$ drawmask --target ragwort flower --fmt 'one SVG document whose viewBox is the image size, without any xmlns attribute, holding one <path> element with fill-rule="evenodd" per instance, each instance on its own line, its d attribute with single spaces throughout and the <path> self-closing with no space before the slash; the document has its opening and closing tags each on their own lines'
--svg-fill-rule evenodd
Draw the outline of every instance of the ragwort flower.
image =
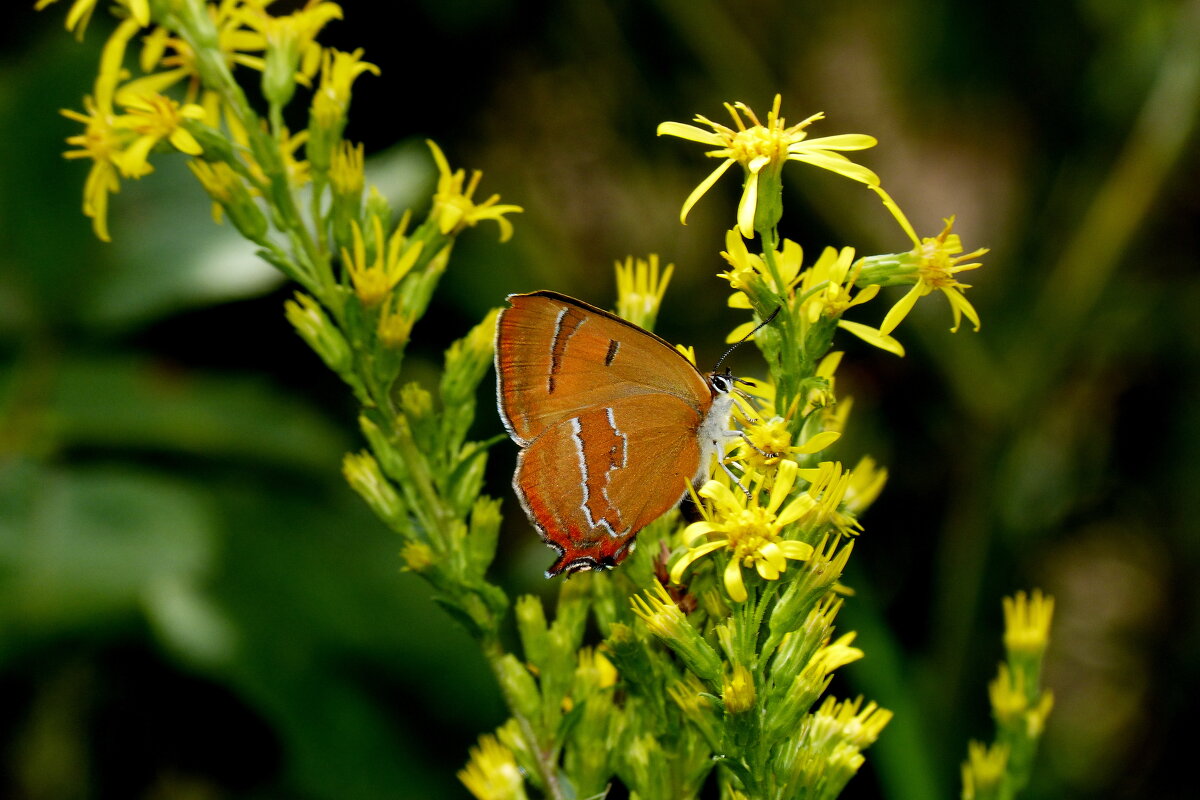
<svg viewBox="0 0 1200 800">
<path fill-rule="evenodd" d="M 745 180 L 737 217 L 740 230 L 745 237 L 752 238 L 760 195 L 768 202 L 777 204 L 778 178 L 784 162 L 789 160 L 807 163 L 869 185 L 879 185 L 879 177 L 869 169 L 853 162 L 838 152 L 865 149 L 878 143 L 873 137 L 861 134 L 844 134 L 808 140 L 806 127 L 825 116 L 822 112 L 815 114 L 789 128 L 779 113 L 781 97 L 778 93 L 764 125 L 744 102 L 725 103 L 736 129 L 712 121 L 699 114 L 694 119 L 712 130 L 673 121 L 661 123 L 657 130 L 658 135 L 670 135 L 716 147 L 705 155 L 724 160 L 686 199 L 679 219 L 685 224 L 687 214 L 703 194 L 736 162 L 744 168 Z M 765 178 L 771 185 L 761 186 Z"/>
<path fill-rule="evenodd" d="M 689 549 L 670 569 L 671 582 L 678 584 L 687 568 L 698 559 L 717 551 L 728 551 L 729 559 L 724 571 L 723 581 L 730 598 L 743 603 L 748 597 L 742 574 L 743 567 L 752 567 L 764 580 L 777 580 L 787 567 L 787 560 L 805 560 L 814 552 L 809 544 L 783 538 L 784 529 L 803 515 L 810 505 L 793 500 L 785 504 L 797 477 L 797 464 L 786 460 L 779 465 L 765 505 L 760 503 L 763 480 L 756 481 L 749 497 L 716 481 L 708 481 L 698 494 L 709 503 L 697 503 L 704 519 L 687 527 L 682 536 Z"/>
<path fill-rule="evenodd" d="M 964 315 L 972 322 L 976 331 L 981 327 L 977 312 L 961 291 L 971 286 L 959 282 L 956 277 L 957 273 L 983 266 L 980 262 L 966 263 L 989 252 L 988 248 L 979 248 L 964 254 L 960 236 L 951 232 L 955 217 L 947 218 L 943 229 L 937 236 L 918 238 L 913 227 L 894 200 L 881 187 L 871 187 L 881 198 L 883 202 L 915 245 L 901 260 L 915 263 L 916 284 L 887 313 L 878 330 L 885 335 L 895 329 L 911 310 L 919 298 L 935 291 L 943 292 L 950 304 L 954 321 L 952 332 L 957 331 Z M 910 276 L 905 283 L 913 281 Z"/>
</svg>

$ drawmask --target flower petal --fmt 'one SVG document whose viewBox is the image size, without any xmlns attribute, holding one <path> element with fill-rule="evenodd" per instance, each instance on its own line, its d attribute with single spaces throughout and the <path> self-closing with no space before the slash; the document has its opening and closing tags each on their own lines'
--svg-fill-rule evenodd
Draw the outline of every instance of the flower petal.
<svg viewBox="0 0 1200 800">
<path fill-rule="evenodd" d="M 742 235 L 747 238 L 752 238 L 754 234 L 754 220 L 756 208 L 759 178 L 759 174 L 752 174 L 747 177 L 742 196 L 738 208 L 737 215 L 738 227 Z"/>
<path fill-rule="evenodd" d="M 841 134 L 811 139 L 789 146 L 789 152 L 797 152 L 812 149 L 847 150 L 860 150 L 873 147 L 878 143 L 875 137 L 863 134 Z"/>
<path fill-rule="evenodd" d="M 730 598 L 736 602 L 744 602 L 748 596 L 742 577 L 740 560 L 735 555 L 729 561 L 724 572 L 724 583 Z"/>
<path fill-rule="evenodd" d="M 833 172 L 868 185 L 877 185 L 880 181 L 879 177 L 871 170 L 833 152 L 806 152 L 788 155 L 789 160 L 801 161 Z"/>
<path fill-rule="evenodd" d="M 787 498 L 795 482 L 798 466 L 794 461 L 784 460 L 779 465 L 766 510 L 773 516 Z"/>
<path fill-rule="evenodd" d="M 726 343 L 734 343 L 739 342 L 752 332 L 757 325 L 754 320 L 737 326 L 726 338 Z"/>
<path fill-rule="evenodd" d="M 787 559 L 798 560 L 808 560 L 811 556 L 814 550 L 813 546 L 803 541 L 781 541 L 779 545 L 783 553 Z"/>
<path fill-rule="evenodd" d="M 776 518 L 775 523 L 777 527 L 782 528 L 802 518 L 817 505 L 817 504 L 809 494 L 801 494 L 786 506 Z"/>
<path fill-rule="evenodd" d="M 682 535 L 682 540 L 689 546 L 697 539 L 709 533 L 716 531 L 710 522 L 703 520 L 691 524 L 686 527 Z"/>
<path fill-rule="evenodd" d="M 846 330 L 869 344 L 901 357 L 905 355 L 903 345 L 893 337 L 867 325 L 844 320 L 840 320 L 838 326 Z"/>
<path fill-rule="evenodd" d="M 802 444 L 796 448 L 794 452 L 801 454 L 809 454 L 818 452 L 828 447 L 838 440 L 842 435 L 836 431 L 824 431 L 811 437 Z"/>
<path fill-rule="evenodd" d="M 765 573 L 760 565 L 759 569 L 760 575 L 769 580 L 776 580 L 780 573 L 786 569 L 786 557 L 780 547 L 773 542 L 768 542 L 759 548 L 758 553 L 760 554 L 759 565 L 766 564 L 769 572 Z"/>
<path fill-rule="evenodd" d="M 697 560 L 711 552 L 724 546 L 725 542 L 710 543 L 701 546 L 687 551 L 676 563 L 672 565 L 670 572 L 670 579 L 673 584 L 679 584 L 683 574 L 689 566 Z"/>
<path fill-rule="evenodd" d="M 923 287 L 918 283 L 897 302 L 888 312 L 879 327 L 880 333 L 886 335 L 896 328 L 911 310 L 922 293 Z"/>
<path fill-rule="evenodd" d="M 709 145 L 720 146 L 725 145 L 725 140 L 717 133 L 713 131 L 708 131 L 690 124 L 667 121 L 660 124 L 657 129 L 657 135 L 669 135 Z"/>
<path fill-rule="evenodd" d="M 956 331 L 959 326 L 958 312 L 960 312 L 968 318 L 972 323 L 976 332 L 980 330 L 980 320 L 978 314 L 972 305 L 961 292 L 952 287 L 946 287 L 943 291 L 950 303 L 952 308 L 955 312 L 955 325 L 951 330 Z"/>
<path fill-rule="evenodd" d="M 190 132 L 181 127 L 175 130 L 169 137 L 169 142 L 177 149 L 185 154 L 194 155 L 198 155 L 202 153 L 203 149 L 199 143 Z"/>
<path fill-rule="evenodd" d="M 727 159 L 719 166 L 694 189 L 685 201 L 682 208 L 680 216 L 681 224 L 686 224 L 686 216 L 695 204 L 708 190 L 735 162 L 731 159 Z"/>
<path fill-rule="evenodd" d="M 738 502 L 739 495 L 735 496 L 729 488 L 718 481 L 710 480 L 699 490 L 698 494 L 712 502 L 718 511 L 725 513 L 740 510 L 742 504 Z"/>
</svg>

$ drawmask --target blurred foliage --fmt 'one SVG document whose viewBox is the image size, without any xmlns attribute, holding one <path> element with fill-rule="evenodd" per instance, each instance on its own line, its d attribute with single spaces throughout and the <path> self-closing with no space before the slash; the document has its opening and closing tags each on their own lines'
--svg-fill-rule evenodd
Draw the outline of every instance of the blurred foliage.
<svg viewBox="0 0 1200 800">
<path fill-rule="evenodd" d="M 871 515 L 846 613 L 868 658 L 845 671 L 849 681 L 898 715 L 845 796 L 953 797 L 966 740 L 989 730 L 985 687 L 999 657 L 1000 595 L 1037 583 L 1059 601 L 1045 680 L 1057 697 L 1030 797 L 1174 796 L 1197 695 L 1189 677 L 1200 668 L 1197 586 L 1200 440 L 1195 117 L 1200 96 L 1200 4 L 1193 1 L 964 4 L 933 2 L 834 4 L 692 0 L 446 3 L 423 0 L 388 15 L 375 4 L 346 2 L 347 21 L 330 27 L 330 45 L 365 48 L 384 76 L 358 85 L 351 129 L 398 188 L 422 177 L 402 144 L 431 135 L 526 211 L 511 247 L 474 252 L 466 238 L 455 259 L 471 281 L 447 281 L 415 343 L 432 365 L 449 340 L 509 292 L 549 288 L 607 305 L 612 260 L 653 250 L 679 266 L 657 328 L 713 357 L 733 320 L 711 278 L 737 186 L 717 186 L 679 227 L 678 207 L 698 178 L 693 154 L 654 139 L 658 121 L 714 113 L 731 96 L 761 107 L 779 90 L 790 109 L 824 110 L 840 129 L 875 133 L 884 144 L 862 160 L 880 173 L 921 232 L 955 212 L 963 239 L 993 247 L 971 295 L 986 322 L 981 333 L 945 337 L 948 313 L 931 302 L 914 312 L 906 360 L 863 351 L 845 381 L 856 400 L 858 438 L 839 444 L 848 457 L 868 450 L 891 468 L 892 481 Z M 113 245 L 98 244 L 78 209 L 83 169 L 60 158 L 73 125 L 55 114 L 85 93 L 108 20 L 99 13 L 82 47 L 61 32 L 61 14 L 33 15 L 27 3 L 7 6 L 0 32 L 0 596 L 0 797 L 462 797 L 452 777 L 477 733 L 502 719 L 502 706 L 475 648 L 398 568 L 397 545 L 336 477 L 341 454 L 358 443 L 350 403 L 286 326 L 276 280 L 209 219 L 200 193 L 163 169 L 114 197 Z M 886 214 L 847 213 L 851 188 L 819 174 L 789 184 L 793 239 L 889 251 L 903 246 Z M 538 589 L 545 550 L 510 502 L 500 579 L 522 591 Z M 513 452 L 496 451 L 491 486 L 503 492 Z M 482 419 L 480 438 L 501 431 L 497 419 Z"/>
</svg>

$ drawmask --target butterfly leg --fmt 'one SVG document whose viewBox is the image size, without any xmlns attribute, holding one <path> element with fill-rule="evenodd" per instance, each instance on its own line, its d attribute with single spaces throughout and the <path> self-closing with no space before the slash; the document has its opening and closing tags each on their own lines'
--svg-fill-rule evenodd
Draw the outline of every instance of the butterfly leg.
<svg viewBox="0 0 1200 800">
<path fill-rule="evenodd" d="M 778 458 L 783 454 L 775 452 L 769 452 L 755 445 L 748 435 L 742 430 L 730 432 L 731 436 L 735 436 L 740 438 L 754 450 L 764 457 L 770 459 Z"/>
<path fill-rule="evenodd" d="M 752 496 L 750 491 L 744 486 L 736 475 L 732 471 L 723 457 L 718 462 L 721 467 L 737 487 L 741 489 L 748 499 Z"/>
<path fill-rule="evenodd" d="M 741 413 L 748 423 L 754 424 L 759 421 L 756 417 L 752 415 L 738 398 L 744 399 L 753 411 L 757 412 L 758 410 L 754 405 L 753 401 L 750 395 L 735 388 L 734 393 L 736 395 L 731 398 L 733 403 Z"/>
</svg>

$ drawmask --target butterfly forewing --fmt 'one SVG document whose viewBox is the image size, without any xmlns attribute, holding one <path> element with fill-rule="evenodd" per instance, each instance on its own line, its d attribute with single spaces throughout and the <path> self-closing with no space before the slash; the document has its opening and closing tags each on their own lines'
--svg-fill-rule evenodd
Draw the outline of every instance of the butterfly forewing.
<svg viewBox="0 0 1200 800">
<path fill-rule="evenodd" d="M 521 454 L 513 484 L 525 508 L 546 541 L 560 553 L 546 574 L 620 564 L 637 532 L 677 503 L 699 468 L 700 450 L 696 434 L 702 416 L 687 403 L 673 395 L 644 393 L 594 407 L 543 430 Z"/>
<path fill-rule="evenodd" d="M 662 394 L 679 398 L 703 417 L 711 404 L 711 390 L 698 370 L 665 341 L 605 311 L 553 292 L 538 292 L 508 297 L 512 306 L 501 313 L 497 326 L 496 360 L 499 408 L 508 430 L 519 444 L 525 445 L 548 428 L 591 409 L 608 406 L 618 399 L 645 394 Z"/>
</svg>

